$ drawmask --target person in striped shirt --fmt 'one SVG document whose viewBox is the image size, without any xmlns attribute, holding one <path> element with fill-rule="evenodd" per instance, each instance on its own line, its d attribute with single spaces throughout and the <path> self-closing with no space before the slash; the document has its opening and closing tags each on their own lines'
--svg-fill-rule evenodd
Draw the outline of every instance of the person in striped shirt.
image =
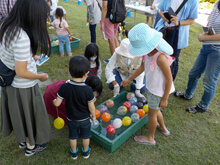
<svg viewBox="0 0 220 165">
<path fill-rule="evenodd" d="M 46 109 L 41 91 L 38 84 L 38 80 L 45 81 L 48 79 L 48 75 L 45 73 L 38 74 L 35 61 L 39 58 L 35 55 L 38 49 L 42 53 L 49 55 L 47 44 L 51 42 L 47 30 L 46 21 L 50 10 L 45 0 L 17 0 L 13 8 L 1 26 L 0 33 L 0 59 L 10 70 L 15 70 L 16 74 L 12 83 L 10 86 L 3 87 L 1 93 L 1 130 L 4 137 L 9 136 L 13 130 L 14 131 L 15 137 L 19 144 L 19 148 L 26 148 L 25 156 L 30 156 L 36 153 L 36 152 L 44 150 L 51 137 L 51 129 Z"/>
<path fill-rule="evenodd" d="M 217 83 L 220 73 L 220 0 L 218 0 L 215 5 L 210 17 L 208 24 L 209 30 L 214 29 L 212 33 L 209 31 L 199 34 L 198 39 L 199 41 L 203 43 L 203 46 L 194 64 L 194 65 L 189 74 L 189 78 L 187 86 L 185 93 L 181 92 L 175 92 L 174 95 L 181 98 L 188 100 L 192 99 L 195 90 L 197 86 L 199 80 L 202 74 L 204 73 L 204 80 L 203 78 L 204 90 L 203 95 L 200 102 L 196 105 L 192 107 L 189 107 L 186 111 L 191 113 L 206 112 L 215 93 Z"/>
</svg>

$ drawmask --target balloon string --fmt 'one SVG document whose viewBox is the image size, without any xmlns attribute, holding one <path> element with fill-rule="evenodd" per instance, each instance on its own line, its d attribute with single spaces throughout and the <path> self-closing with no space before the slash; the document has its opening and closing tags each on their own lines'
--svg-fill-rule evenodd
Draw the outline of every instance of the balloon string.
<svg viewBox="0 0 220 165">
<path fill-rule="evenodd" d="M 57 106 L 56 108 L 57 112 L 57 117 L 59 117 L 58 110 Z"/>
</svg>

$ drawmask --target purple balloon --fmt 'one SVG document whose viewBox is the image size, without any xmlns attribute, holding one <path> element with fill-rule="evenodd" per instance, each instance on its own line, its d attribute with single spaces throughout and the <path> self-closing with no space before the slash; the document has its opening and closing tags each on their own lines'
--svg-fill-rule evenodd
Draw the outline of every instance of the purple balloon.
<svg viewBox="0 0 220 165">
<path fill-rule="evenodd" d="M 109 111 L 108 110 L 108 109 L 106 105 L 101 105 L 100 104 L 99 109 L 101 113 L 102 114 Z"/>
</svg>

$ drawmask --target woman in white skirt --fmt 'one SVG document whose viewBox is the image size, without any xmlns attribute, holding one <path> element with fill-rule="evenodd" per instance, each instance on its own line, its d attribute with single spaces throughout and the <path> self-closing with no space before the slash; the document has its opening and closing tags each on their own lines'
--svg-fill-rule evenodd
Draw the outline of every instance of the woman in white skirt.
<svg viewBox="0 0 220 165">
<path fill-rule="evenodd" d="M 45 0 L 17 0 L 8 17 L 4 21 L 0 30 L 0 60 L 10 69 L 15 70 L 16 75 L 11 85 L 2 88 L 1 97 L 1 130 L 4 137 L 9 136 L 13 130 L 20 148 L 26 148 L 25 156 L 30 156 L 36 153 L 36 152 L 44 150 L 51 137 L 50 125 L 47 113 L 41 91 L 38 85 L 38 80 L 45 81 L 49 78 L 46 73 L 38 74 L 35 62 L 39 57 L 35 55 L 39 49 L 43 53 L 48 54 L 48 44 L 50 41 L 46 25 L 46 21 L 50 10 Z"/>
</svg>

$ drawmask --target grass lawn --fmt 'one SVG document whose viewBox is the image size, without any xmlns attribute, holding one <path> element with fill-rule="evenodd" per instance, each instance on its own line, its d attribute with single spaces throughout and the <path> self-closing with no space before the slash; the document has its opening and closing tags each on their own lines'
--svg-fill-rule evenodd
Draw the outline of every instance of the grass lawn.
<svg viewBox="0 0 220 165">
<path fill-rule="evenodd" d="M 197 104 L 200 100 L 204 90 L 201 78 L 192 100 L 188 101 L 181 100 L 176 98 L 172 95 L 170 95 L 168 107 L 162 110 L 167 128 L 171 131 L 171 136 L 165 137 L 157 130 L 155 134 L 155 138 L 157 142 L 157 146 L 147 146 L 138 144 L 133 140 L 133 136 L 114 152 L 110 153 L 93 141 L 91 139 L 91 145 L 92 149 L 90 157 L 87 161 L 81 157 L 81 146 L 82 148 L 81 138 L 78 142 L 78 146 L 80 150 L 78 159 L 74 161 L 70 159 L 68 135 L 68 128 L 66 127 L 60 130 L 56 130 L 53 126 L 53 118 L 49 115 L 52 129 L 52 138 L 48 145 L 46 150 L 31 157 L 24 156 L 25 151 L 18 148 L 18 144 L 15 139 L 13 133 L 5 139 L 0 132 L 0 165 L 21 164 L 41 164 L 39 165 L 51 164 L 55 165 L 62 164 L 104 164 L 108 165 L 115 164 L 124 164 L 128 165 L 133 164 L 190 164 L 220 164 L 220 103 L 220 82 L 218 82 L 216 93 L 210 105 L 208 112 L 194 115 L 184 112 L 187 107 Z M 74 37 L 81 39 L 79 48 L 72 50 L 73 55 L 83 55 L 85 47 L 90 41 L 89 29 L 86 25 L 86 5 L 78 6 L 76 1 L 70 0 L 67 2 L 60 0 L 59 5 L 63 6 L 67 12 L 67 20 Z M 193 24 L 190 29 L 190 38 L 189 46 L 181 51 L 179 72 L 175 81 L 175 89 L 184 91 L 188 80 L 188 74 L 194 63 L 202 45 L 197 39 L 198 34 L 202 32 L 202 28 Z M 68 64 L 70 57 L 65 56 L 63 59 L 58 53 L 51 55 L 49 60 L 39 68 L 38 66 L 38 71 L 47 72 L 52 81 L 62 80 L 66 80 L 70 78 L 68 74 Z M 110 57 L 108 42 L 104 40 L 97 24 L 97 44 L 100 50 L 100 56 L 102 63 L 102 80 L 104 87 L 103 93 L 96 102 L 96 106 L 112 96 L 112 92 L 108 89 L 104 73 L 105 65 L 102 60 Z M 147 125 L 137 131 L 136 135 L 146 135 L 148 131 Z M 137 14 L 137 23 L 146 21 L 145 15 Z M 134 24 L 128 24 L 125 28 L 131 29 Z M 127 21 L 131 22 L 134 18 L 128 18 Z M 49 33 L 55 33 L 55 30 L 49 30 Z M 45 87 L 41 89 L 44 94 Z"/>
</svg>

